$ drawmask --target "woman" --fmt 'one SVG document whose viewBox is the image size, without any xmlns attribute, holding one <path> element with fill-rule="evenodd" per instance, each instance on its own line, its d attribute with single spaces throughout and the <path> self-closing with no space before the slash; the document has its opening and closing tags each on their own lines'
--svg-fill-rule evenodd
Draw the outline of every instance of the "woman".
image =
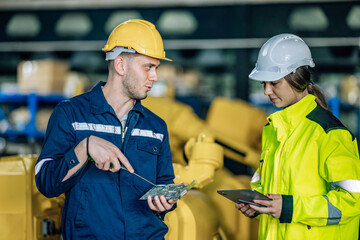
<svg viewBox="0 0 360 240">
<path fill-rule="evenodd" d="M 249 76 L 253 80 L 262 81 L 264 88 L 264 94 L 268 96 L 275 107 L 283 109 L 270 115 L 268 119 L 268 124 L 263 128 L 262 147 L 262 153 L 259 166 L 251 181 L 252 188 L 268 196 L 273 201 L 253 201 L 267 207 L 260 207 L 252 205 L 236 204 L 237 208 L 245 215 L 252 218 L 257 216 L 260 220 L 259 231 L 259 239 L 347 239 L 358 239 L 359 229 L 360 201 L 360 163 L 356 139 L 351 133 L 338 119 L 334 117 L 328 108 L 323 95 L 318 87 L 312 83 L 308 67 L 315 67 L 309 48 L 300 37 L 290 34 L 280 34 L 269 39 L 260 50 L 256 66 Z"/>
</svg>

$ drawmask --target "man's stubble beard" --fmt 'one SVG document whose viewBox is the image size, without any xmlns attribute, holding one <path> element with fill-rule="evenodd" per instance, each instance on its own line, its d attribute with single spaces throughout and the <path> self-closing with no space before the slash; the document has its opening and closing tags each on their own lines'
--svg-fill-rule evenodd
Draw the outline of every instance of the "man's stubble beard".
<svg viewBox="0 0 360 240">
<path fill-rule="evenodd" d="M 132 78 L 132 74 L 128 74 L 124 79 L 123 84 L 124 88 L 128 95 L 131 99 L 140 100 L 142 100 L 146 98 L 147 97 L 147 93 L 145 93 L 145 96 L 140 95 L 137 91 L 136 81 Z"/>
</svg>

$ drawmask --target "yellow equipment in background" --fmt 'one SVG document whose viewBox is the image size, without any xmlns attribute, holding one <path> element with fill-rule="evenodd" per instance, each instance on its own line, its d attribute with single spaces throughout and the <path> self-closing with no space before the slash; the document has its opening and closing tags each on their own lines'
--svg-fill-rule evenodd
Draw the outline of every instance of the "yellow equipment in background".
<svg viewBox="0 0 360 240">
<path fill-rule="evenodd" d="M 219 144 L 223 147 L 225 156 L 248 166 L 257 168 L 260 157 L 261 145 L 260 141 L 261 137 L 262 129 L 266 122 L 266 114 L 262 111 L 241 100 L 229 100 L 222 98 L 216 98 L 211 105 L 209 111 L 206 121 L 202 120 L 196 116 L 190 106 L 178 102 L 173 99 L 157 97 L 149 97 L 142 102 L 143 104 L 166 121 L 169 131 L 169 137 L 175 170 L 178 165 L 186 167 L 188 163 L 184 157 L 184 147 L 186 152 L 186 142 L 193 137 L 202 133 L 215 139 L 215 142 Z M 257 239 L 257 230 L 258 220 L 246 218 L 235 208 L 235 204 L 217 194 L 217 190 L 222 189 L 241 189 L 250 187 L 250 176 L 237 176 L 228 170 L 224 168 L 216 171 L 213 179 L 200 187 L 198 185 L 198 190 L 205 194 L 208 200 L 211 205 L 212 211 L 216 211 L 217 218 L 220 223 L 220 239 L 240 239 L 244 240 Z M 189 218 L 196 217 L 198 222 L 207 222 L 206 211 L 196 216 L 193 212 L 189 212 Z M 175 214 L 181 210 L 177 209 L 168 215 Z M 188 236 L 186 239 L 193 240 L 198 238 Z M 179 207 L 186 202 L 184 197 L 184 201 L 180 203 Z M 193 171 L 194 177 L 198 172 Z M 178 217 L 186 218 L 186 215 Z"/>
<path fill-rule="evenodd" d="M 236 142 L 240 145 L 249 147 L 251 150 L 260 154 L 261 146 L 261 136 L 263 127 L 266 123 L 266 114 L 262 111 L 241 100 L 230 100 L 223 98 L 216 98 L 211 105 L 206 118 L 206 125 Z M 217 213 L 221 219 L 222 225 L 229 239 L 249 239 L 253 240 L 257 239 L 258 219 L 250 219 L 246 217 L 234 208 L 234 203 L 217 194 L 216 190 L 223 189 L 239 189 L 250 188 L 250 176 L 242 175 L 234 175 L 225 168 L 216 172 L 214 181 L 203 189 L 204 193 L 209 196 L 216 208 Z M 258 154 L 256 162 L 243 161 L 242 163 L 256 168 L 260 158 Z M 231 151 L 224 147 L 225 154 L 234 160 L 239 160 Z"/>
<path fill-rule="evenodd" d="M 0 160 L 0 239 L 13 240 L 29 240 L 33 239 L 42 240 L 51 240 L 60 239 L 61 215 L 63 201 L 63 197 L 54 198 L 50 199 L 43 196 L 36 188 L 34 174 L 34 165 L 38 156 L 20 156 L 2 157 Z"/>
<path fill-rule="evenodd" d="M 165 237 L 165 240 L 227 240 L 226 235 L 221 227 L 217 212 L 213 209 L 213 205 L 207 196 L 202 192 L 195 190 L 190 190 L 181 200 L 177 201 L 177 209 L 167 214 L 165 218 L 165 222 L 169 227 L 169 231 Z"/>
<path fill-rule="evenodd" d="M 186 165 L 186 161 L 183 157 L 183 149 L 187 140 L 202 133 L 214 138 L 216 142 L 224 147 L 224 155 L 236 161 L 255 168 L 258 166 L 261 148 L 260 143 L 256 143 L 261 137 L 262 129 L 266 122 L 266 114 L 260 110 L 252 106 L 245 101 L 237 100 L 230 101 L 223 98 L 216 98 L 211 105 L 209 111 L 209 120 L 205 121 L 199 118 L 193 111 L 191 107 L 185 104 L 181 103 L 169 98 L 153 97 L 149 97 L 142 101 L 142 104 L 164 119 L 168 126 L 169 132 L 169 138 L 173 157 L 173 161 L 181 164 Z M 223 105 L 230 105 L 225 112 L 217 113 Z M 231 119 L 237 119 L 236 123 Z"/>
<path fill-rule="evenodd" d="M 169 226 L 169 231 L 165 238 L 167 240 L 223 240 L 227 239 L 216 212 L 211 202 L 205 194 L 196 190 L 192 190 L 185 195 L 183 199 L 177 202 L 178 208 L 165 216 L 165 223 Z M 223 167 L 223 149 L 217 144 L 215 144 L 213 139 L 201 133 L 196 139 L 192 138 L 185 144 L 185 154 L 188 160 L 188 165 L 184 166 L 177 163 L 173 163 L 175 175 L 175 183 L 190 182 L 194 179 L 196 182 L 195 188 L 202 188 L 212 182 L 213 183 L 215 171 Z"/>
<path fill-rule="evenodd" d="M 260 109 L 255 107 L 244 101 L 239 99 L 231 100 L 219 97 L 214 99 L 208 111 L 206 118 L 205 123 L 214 133 L 219 142 L 223 141 L 225 145 L 229 141 L 236 142 L 237 145 L 229 143 L 229 146 L 234 145 L 235 149 L 248 155 L 254 154 L 257 156 L 246 156 L 242 159 L 231 153 L 231 150 L 227 150 L 226 145 L 224 148 L 228 157 L 247 165 L 258 168 L 259 156 L 261 149 L 261 137 L 263 128 L 267 122 L 265 113 Z"/>
</svg>

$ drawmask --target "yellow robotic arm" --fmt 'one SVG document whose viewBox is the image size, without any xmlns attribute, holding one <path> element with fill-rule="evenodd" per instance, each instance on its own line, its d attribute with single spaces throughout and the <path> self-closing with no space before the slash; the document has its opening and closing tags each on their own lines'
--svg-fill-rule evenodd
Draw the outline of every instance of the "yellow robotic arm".
<svg viewBox="0 0 360 240">
<path fill-rule="evenodd" d="M 212 138 L 204 134 L 200 134 L 196 139 L 192 138 L 186 143 L 185 148 L 185 154 L 189 160 L 187 166 L 177 163 L 173 163 L 175 175 L 175 183 L 190 182 L 195 179 L 196 183 L 195 188 L 201 188 L 214 181 L 214 175 L 216 170 L 223 167 L 223 149 L 218 144 L 214 143 Z"/>
<path fill-rule="evenodd" d="M 203 133 L 214 138 L 216 143 L 220 144 L 224 149 L 224 155 L 229 158 L 255 168 L 258 166 L 261 151 L 260 142 L 262 128 L 266 122 L 266 115 L 260 110 L 242 101 L 232 101 L 221 98 L 215 99 L 210 108 L 208 116 L 206 121 L 202 120 L 195 114 L 190 106 L 181 103 L 169 98 L 161 98 L 149 97 L 141 103 L 147 107 L 165 120 L 168 126 L 173 157 L 173 162 L 187 165 L 183 158 L 183 147 L 188 139 Z"/>
</svg>

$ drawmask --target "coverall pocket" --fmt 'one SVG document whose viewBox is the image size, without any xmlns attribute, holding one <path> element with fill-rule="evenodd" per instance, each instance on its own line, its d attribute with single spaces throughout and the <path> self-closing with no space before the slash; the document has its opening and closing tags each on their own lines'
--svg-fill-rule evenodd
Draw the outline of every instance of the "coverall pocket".
<svg viewBox="0 0 360 240">
<path fill-rule="evenodd" d="M 148 180 L 155 184 L 156 184 L 157 170 L 157 160 L 160 153 L 160 149 L 161 143 L 158 141 L 139 141 L 137 144 L 137 148 L 138 152 L 139 160 L 138 162 L 134 163 L 133 168 L 134 166 L 136 172 Z M 152 186 L 151 184 L 139 178 L 134 176 L 133 181 L 134 185 L 139 192 L 143 193 L 149 190 Z"/>
<path fill-rule="evenodd" d="M 88 207 L 87 194 L 88 190 L 86 189 L 84 189 L 81 191 L 80 200 L 78 203 L 77 210 L 76 208 L 75 223 L 76 227 L 82 227 L 86 226 L 84 219 L 86 219 L 86 213 L 85 215 L 86 210 Z"/>
</svg>

